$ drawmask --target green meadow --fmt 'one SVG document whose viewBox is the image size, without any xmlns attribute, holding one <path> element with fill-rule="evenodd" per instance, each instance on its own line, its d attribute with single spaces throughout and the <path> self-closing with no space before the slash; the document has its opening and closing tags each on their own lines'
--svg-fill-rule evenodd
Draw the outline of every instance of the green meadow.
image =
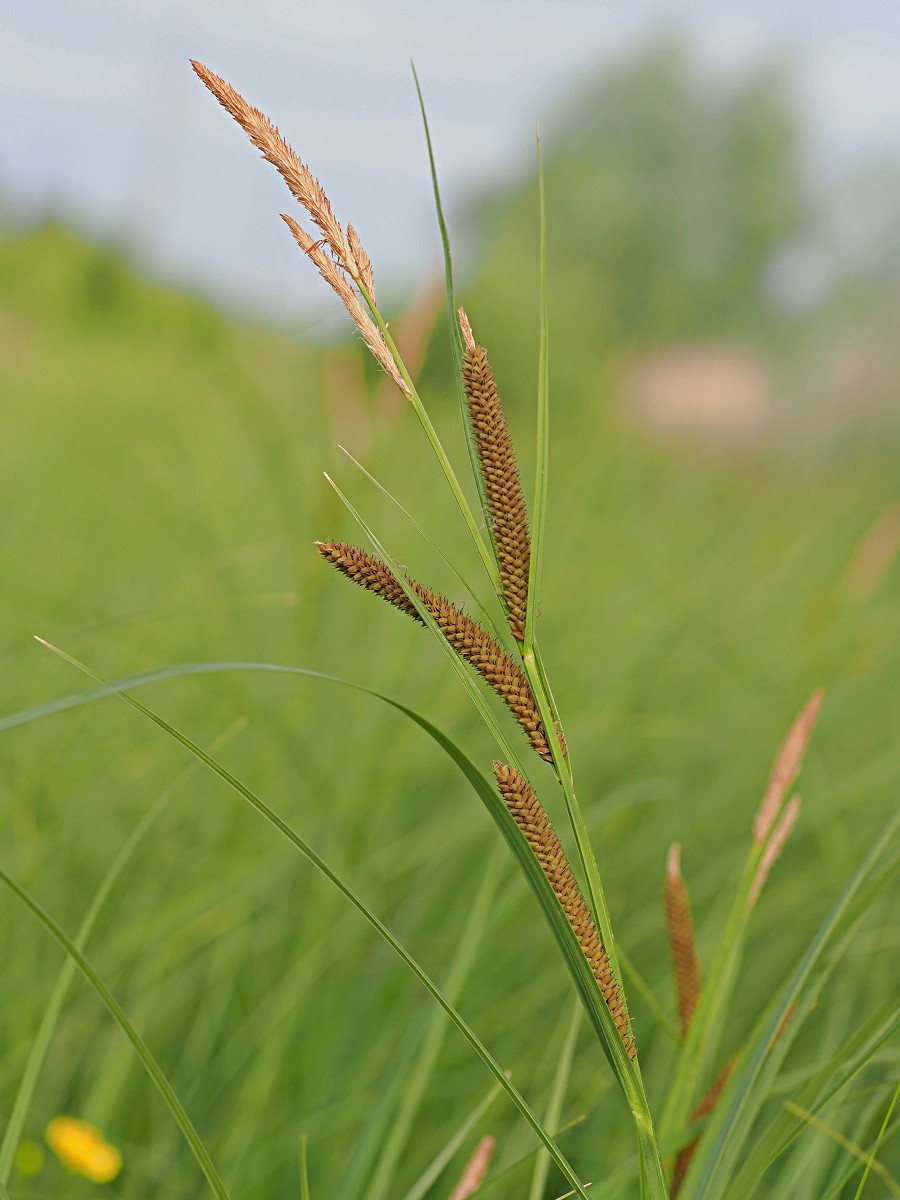
<svg viewBox="0 0 900 1200">
<path fill-rule="evenodd" d="M 545 1113 L 575 997 L 534 900 L 466 779 L 419 727 L 372 695 L 259 664 L 299 667 L 352 681 L 411 706 L 450 734 L 489 775 L 494 745 L 428 633 L 335 576 L 316 555 L 313 540 L 361 538 L 322 472 L 334 477 L 409 571 L 462 602 L 461 587 L 433 551 L 337 447 L 344 445 L 405 504 L 473 581 L 479 566 L 414 418 L 352 338 L 327 346 L 225 317 L 204 301 L 139 277 L 123 255 L 48 223 L 0 244 L 0 500 L 4 575 L 0 595 L 0 866 L 73 937 L 122 846 L 145 823 L 92 928 L 85 952 L 165 1071 L 234 1197 L 298 1198 L 300 1135 L 307 1135 L 312 1195 L 320 1200 L 401 1200 L 487 1097 L 427 1195 L 448 1196 L 480 1134 L 496 1136 L 494 1197 L 528 1195 L 536 1140 L 420 985 L 345 899 L 236 793 L 158 727 L 33 640 L 45 637 L 110 681 L 155 675 L 132 692 L 270 805 L 356 890 L 449 995 L 539 1113 Z M 750 250 L 725 262 L 730 283 L 711 285 L 682 246 L 729 197 L 679 190 L 678 179 L 716 176 L 704 159 L 638 161 L 625 130 L 600 130 L 593 162 L 607 189 L 579 206 L 572 164 L 590 155 L 577 138 L 548 160 L 551 421 L 550 495 L 539 618 L 541 638 L 615 926 L 634 972 L 625 977 L 651 1105 L 659 1108 L 675 1053 L 665 1022 L 676 1015 L 661 899 L 667 847 L 680 841 L 703 966 L 721 934 L 776 749 L 815 686 L 827 694 L 801 777 L 801 818 L 759 901 L 721 1042 L 723 1059 L 743 1042 L 897 805 L 900 776 L 900 572 L 896 513 L 900 424 L 872 376 L 824 412 L 822 372 L 841 330 L 867 330 L 889 283 L 849 286 L 816 317 L 779 318 L 750 287 L 771 244 L 806 218 L 748 184 L 737 199 L 760 218 L 735 225 L 730 243 Z M 784 1108 L 863 1031 L 896 1019 L 898 937 L 893 846 L 882 859 L 869 906 L 829 952 L 829 973 L 758 1118 L 793 1122 L 800 1134 L 753 1194 L 852 1198 L 897 1084 L 897 1044 L 885 1041 L 812 1120 Z M 188 1200 L 206 1187 L 188 1147 L 129 1044 L 81 974 L 66 990 L 22 1132 L 40 1146 L 48 1120 L 64 1112 L 94 1124 L 123 1153 L 123 1173 L 103 1186 L 66 1172 L 46 1149 L 10 1173 L 9 1200 L 63 1197 Z M 492 358 L 531 495 L 537 355 L 537 221 L 532 182 L 479 213 L 484 244 L 459 294 Z M 750 439 L 649 427 L 621 397 L 633 362 L 669 345 L 721 341 L 750 347 L 775 380 L 764 431 Z M 66 955 L 6 888 L 0 895 L 0 1136 Z M 597 1044 L 583 1025 L 557 1123 L 566 1154 L 598 1196 L 635 1195 L 632 1123 Z M 400 311 L 395 325 L 420 360 L 420 392 L 461 473 L 466 465 L 442 310 L 420 328 Z M 734 152 L 748 157 L 747 180 L 794 158 L 766 112 Z M 895 1115 L 866 1186 L 866 1199 L 899 1194 Z M 653 166 L 670 172 L 664 212 L 646 183 Z M 663 95 L 641 120 L 682 110 Z M 562 1195 L 566 1181 L 551 1171 L 544 1196 Z"/>
</svg>

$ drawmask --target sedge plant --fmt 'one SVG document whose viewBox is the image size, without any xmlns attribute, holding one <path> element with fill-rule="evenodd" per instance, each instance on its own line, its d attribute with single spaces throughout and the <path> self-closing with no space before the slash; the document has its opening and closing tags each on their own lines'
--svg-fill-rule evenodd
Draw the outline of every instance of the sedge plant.
<svg viewBox="0 0 900 1200">
<path fill-rule="evenodd" d="M 533 1131 L 539 1148 L 529 1196 L 544 1196 L 551 1163 L 580 1198 L 628 1194 L 647 1200 L 717 1200 L 757 1196 L 766 1172 L 818 1118 L 818 1111 L 876 1054 L 900 1023 L 896 1007 L 865 1028 L 833 1071 L 812 1080 L 790 1111 L 794 1119 L 763 1124 L 763 1110 L 787 1053 L 853 935 L 854 923 L 878 889 L 876 871 L 899 821 L 891 822 L 823 921 L 804 956 L 773 994 L 742 1045 L 723 1045 L 751 918 L 761 890 L 797 822 L 802 803 L 792 790 L 823 702 L 820 689 L 805 704 L 778 755 L 754 823 L 748 857 L 718 947 L 703 970 L 678 845 L 671 847 L 664 873 L 663 904 L 675 985 L 677 1021 L 670 1022 L 617 942 L 599 866 L 576 790 L 574 763 L 542 651 L 538 615 L 547 500 L 550 417 L 544 199 L 541 163 L 540 279 L 534 494 L 528 502 L 489 355 L 455 296 L 451 256 L 425 120 L 445 263 L 449 325 L 471 481 L 463 485 L 378 304 L 373 266 L 353 225 L 341 225 L 321 184 L 268 118 L 208 67 L 193 61 L 194 72 L 282 177 L 301 212 L 281 215 L 293 239 L 341 302 L 372 356 L 412 410 L 483 571 L 484 586 L 472 586 L 456 571 L 472 598 L 477 618 L 405 569 L 337 483 L 330 482 L 361 530 L 361 545 L 323 536 L 314 547 L 327 565 L 404 616 L 427 631 L 462 684 L 496 744 L 494 762 L 476 764 L 441 730 L 396 700 L 388 703 L 419 725 L 458 766 L 491 816 L 536 900 L 574 989 L 578 1004 L 567 1026 L 547 1115 L 541 1119 L 455 1006 L 454 994 L 469 969 L 491 897 L 493 859 L 451 974 L 456 983 L 443 991 L 360 897 L 288 823 L 215 759 L 133 695 L 140 686 L 164 675 L 270 669 L 313 678 L 314 672 L 268 664 L 198 664 L 111 684 L 73 703 L 116 693 L 228 784 L 330 880 L 409 968 L 493 1075 L 493 1088 L 409 1192 L 407 1200 L 434 1195 L 442 1170 L 470 1136 L 494 1095 L 504 1092 Z M 610 1165 L 605 1184 L 592 1187 L 563 1153 L 558 1136 L 565 1092 L 581 1024 L 585 1021 L 632 1121 L 637 1151 L 632 1162 Z M 83 951 L 90 922 L 73 942 L 14 879 L 0 875 L 69 955 L 0 1149 L 0 1197 L 5 1197 L 16 1143 L 69 976 L 78 967 L 127 1035 L 185 1137 L 216 1196 L 228 1193 L 198 1133 L 155 1059 Z M 628 998 L 632 985 L 659 1011 L 676 1047 L 671 1077 L 651 1091 L 664 1097 L 657 1113 L 652 1112 Z M 404 1119 L 386 1143 L 363 1193 L 375 1200 L 388 1196 L 397 1159 L 440 1043 L 442 1026 L 434 1026 L 399 1107 Z M 469 1200 L 503 1178 L 492 1170 L 493 1138 L 483 1137 L 471 1147 L 452 1200 Z M 300 1147 L 300 1195 L 311 1194 L 305 1138 Z M 561 840 L 547 812 L 557 806 L 569 827 Z M 864 1181 L 881 1165 L 863 1149 Z M 878 1128 L 878 1146 L 891 1130 L 892 1107 Z M 41 714 L 36 709 L 4 724 L 22 723 Z"/>
</svg>

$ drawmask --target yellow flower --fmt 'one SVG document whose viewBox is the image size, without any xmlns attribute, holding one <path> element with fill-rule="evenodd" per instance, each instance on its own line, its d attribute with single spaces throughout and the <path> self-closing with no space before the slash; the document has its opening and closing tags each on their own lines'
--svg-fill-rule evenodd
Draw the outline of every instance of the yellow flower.
<svg viewBox="0 0 900 1200">
<path fill-rule="evenodd" d="M 117 1149 L 106 1142 L 100 1132 L 93 1127 L 73 1117 L 59 1116 L 50 1121 L 45 1132 L 47 1143 L 66 1168 L 97 1183 L 109 1182 L 119 1174 L 122 1166 L 121 1154 Z"/>
</svg>

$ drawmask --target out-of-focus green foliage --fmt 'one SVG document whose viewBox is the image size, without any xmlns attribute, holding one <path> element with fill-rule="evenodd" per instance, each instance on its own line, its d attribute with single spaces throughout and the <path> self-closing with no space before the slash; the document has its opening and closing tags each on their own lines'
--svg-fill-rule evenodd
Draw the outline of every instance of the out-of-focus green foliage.
<svg viewBox="0 0 900 1200">
<path fill-rule="evenodd" d="M 663 1004 L 671 1004 L 659 898 L 667 844 L 681 839 L 704 959 L 718 932 L 776 744 L 813 686 L 826 685 L 826 704 L 801 783 L 806 807 L 754 919 L 746 977 L 725 1040 L 736 1046 L 895 802 L 900 762 L 900 588 L 895 427 L 811 454 L 803 423 L 733 455 L 686 441 L 674 448 L 631 422 L 615 404 L 618 359 L 675 339 L 747 338 L 764 354 L 783 338 L 759 288 L 769 254 L 812 219 L 793 183 L 799 172 L 796 133 L 762 78 L 735 89 L 696 81 L 678 57 L 657 54 L 612 75 L 548 144 L 554 421 L 542 637 L 618 933 Z M 301 664 L 366 681 L 426 711 L 487 765 L 492 749 L 436 651 L 410 622 L 328 573 L 310 544 L 314 537 L 356 537 L 320 473 L 337 472 L 386 542 L 414 573 L 457 596 L 453 580 L 332 447 L 346 441 L 456 557 L 465 536 L 409 414 L 385 395 L 354 345 L 324 350 L 230 322 L 196 299 L 141 281 L 121 257 L 49 225 L 0 246 L 0 501 L 4 571 L 0 594 L 0 716 L 84 687 L 84 681 L 30 642 L 37 632 L 112 675 L 200 659 L 260 659 Z M 423 995 L 318 878 L 214 780 L 191 777 L 147 837 L 87 950 L 169 1073 L 235 1195 L 295 1196 L 297 1136 L 308 1131 L 312 1195 L 355 1200 L 393 1118 L 401 1071 L 430 1010 Z M 368 701 L 306 682 L 226 674 L 158 685 L 141 696 L 205 746 L 243 715 L 250 721 L 220 756 L 347 876 L 441 982 L 496 838 L 475 800 L 420 735 Z M 0 734 L 0 857 L 71 932 L 110 860 L 139 817 L 184 768 L 184 756 L 122 706 L 108 701 Z M 197 1170 L 121 1039 L 83 986 L 74 987 L 34 1103 L 29 1136 L 61 1110 L 95 1122 L 123 1151 L 122 1200 L 196 1197 Z M 539 1049 L 568 1008 L 568 989 L 524 887 L 508 873 L 460 1007 L 538 1105 L 553 1076 L 555 1044 Z M 495 212 L 482 268 L 461 297 L 492 356 L 528 473 L 537 302 L 534 202 L 524 193 Z M 795 1074 L 839 1051 L 857 1025 L 896 993 L 895 930 L 886 896 L 787 1062 Z M 60 959 L 6 895 L 1 896 L 0 1115 L 6 1111 Z M 588 1113 L 564 1149 L 597 1182 L 632 1151 L 630 1131 L 600 1057 L 581 1048 L 564 1117 Z M 395 1194 L 404 1191 L 488 1087 L 478 1063 L 451 1037 L 401 1163 Z M 824 1116 L 862 1145 L 875 1136 L 895 1061 L 888 1050 Z M 844 1151 L 826 1137 L 808 1139 L 793 1196 L 812 1200 Z M 654 1102 L 671 1052 L 650 1011 L 635 997 L 636 1028 Z M 442 432 L 453 429 L 457 404 L 437 340 L 422 392 Z M 523 1127 L 499 1104 L 483 1128 L 498 1134 L 501 1167 L 532 1147 Z M 11 1196 L 87 1194 L 51 1161 L 37 1182 L 16 1181 Z"/>
</svg>

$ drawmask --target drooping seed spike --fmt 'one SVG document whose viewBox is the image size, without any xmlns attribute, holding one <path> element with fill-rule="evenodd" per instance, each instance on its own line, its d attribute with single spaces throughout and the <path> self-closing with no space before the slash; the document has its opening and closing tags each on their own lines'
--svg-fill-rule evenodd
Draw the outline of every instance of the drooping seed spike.
<svg viewBox="0 0 900 1200">
<path fill-rule="evenodd" d="M 359 585 L 380 596 L 392 605 L 405 612 L 420 624 L 425 624 L 423 619 L 393 573 L 380 560 L 360 549 L 346 543 L 324 542 L 316 541 L 315 545 L 322 556 L 344 575 Z"/>
<path fill-rule="evenodd" d="M 701 979 L 692 917 L 688 893 L 680 870 L 680 846 L 674 843 L 669 851 L 664 889 L 664 904 L 666 924 L 675 980 L 681 1040 L 686 1038 L 701 993 Z"/>
<path fill-rule="evenodd" d="M 527 514 L 518 468 L 494 375 L 484 348 L 475 344 L 468 321 L 463 322 L 461 313 L 461 324 L 466 346 L 463 357 L 463 381 L 498 561 L 502 588 L 511 630 L 518 642 L 524 640 L 531 550 Z"/>
<path fill-rule="evenodd" d="M 474 668 L 502 700 L 526 734 L 533 749 L 546 761 L 552 763 L 553 759 L 530 685 L 523 671 L 497 643 L 486 630 L 450 601 L 407 576 L 407 582 L 453 649 Z M 316 547 L 324 558 L 354 582 L 384 597 L 388 602 L 421 622 L 421 616 L 395 576 L 383 562 L 362 550 L 344 543 L 317 543 Z"/>
<path fill-rule="evenodd" d="M 530 785 L 514 768 L 498 761 L 494 765 L 494 772 L 500 793 L 508 809 L 527 840 L 552 888 L 582 948 L 630 1059 L 634 1060 L 636 1049 L 629 1027 L 628 1017 L 609 959 L 594 921 L 586 905 L 565 853 L 547 814 Z"/>
</svg>

